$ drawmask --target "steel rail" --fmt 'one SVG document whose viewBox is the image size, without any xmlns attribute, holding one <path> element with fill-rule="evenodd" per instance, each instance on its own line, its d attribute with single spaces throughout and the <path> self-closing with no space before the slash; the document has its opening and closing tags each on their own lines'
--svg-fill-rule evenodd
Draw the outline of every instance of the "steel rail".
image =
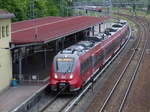
<svg viewBox="0 0 150 112">
<path fill-rule="evenodd" d="M 104 111 L 105 108 L 109 101 L 116 89 L 119 83 L 124 75 L 132 60 L 135 55 L 138 48 L 140 44 L 140 40 L 139 38 L 137 46 L 134 48 L 134 51 L 131 56 L 129 60 L 121 74 L 119 78 L 112 89 L 111 90 L 111 91 L 106 99 L 103 104 L 100 110 L 98 111 L 100 112 Z M 142 31 L 142 35 L 144 38 L 144 34 Z M 141 26 L 139 23 L 137 24 L 140 26 Z M 136 71 L 135 73 L 137 73 Z M 145 46 L 145 45 L 144 44 L 144 46 Z M 144 50 L 143 49 L 143 51 L 144 51 Z M 136 66 L 136 68 L 137 68 L 137 67 Z"/>
</svg>

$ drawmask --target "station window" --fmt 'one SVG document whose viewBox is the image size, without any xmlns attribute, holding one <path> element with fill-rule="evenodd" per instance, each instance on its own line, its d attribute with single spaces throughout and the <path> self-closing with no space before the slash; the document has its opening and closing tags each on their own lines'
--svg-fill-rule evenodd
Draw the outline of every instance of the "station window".
<svg viewBox="0 0 150 112">
<path fill-rule="evenodd" d="M 2 37 L 5 37 L 5 28 L 6 27 L 2 26 Z"/>
<path fill-rule="evenodd" d="M 1 38 L 1 25 L 0 27 L 0 40 Z"/>
<path fill-rule="evenodd" d="M 9 36 L 9 25 L 7 25 L 6 28 L 6 36 Z"/>
</svg>

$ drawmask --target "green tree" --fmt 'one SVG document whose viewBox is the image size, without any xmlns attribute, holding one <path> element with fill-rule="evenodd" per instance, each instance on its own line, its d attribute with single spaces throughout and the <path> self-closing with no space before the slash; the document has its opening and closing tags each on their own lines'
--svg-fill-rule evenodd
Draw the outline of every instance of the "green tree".
<svg viewBox="0 0 150 112">
<path fill-rule="evenodd" d="M 64 16 L 66 15 L 65 11 L 66 13 L 66 8 L 68 4 L 67 3 L 65 0 L 34 0 L 34 9 L 32 9 L 34 13 L 35 17 L 34 15 L 35 18 L 46 16 Z M 16 17 L 12 20 L 15 21 L 19 21 L 23 20 L 30 19 L 32 18 L 30 14 L 30 2 L 32 1 L 28 0 L 0 0 L 0 9 L 3 9 L 15 14 Z"/>
<path fill-rule="evenodd" d="M 51 16 L 60 16 L 60 11 L 57 3 L 52 0 L 48 0 L 47 6 L 46 4 L 48 10 L 48 14 Z"/>
</svg>

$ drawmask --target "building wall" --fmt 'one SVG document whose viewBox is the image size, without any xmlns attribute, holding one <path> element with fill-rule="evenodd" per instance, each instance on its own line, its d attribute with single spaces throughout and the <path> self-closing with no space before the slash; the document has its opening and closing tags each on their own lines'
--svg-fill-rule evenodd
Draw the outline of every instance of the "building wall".
<svg viewBox="0 0 150 112">
<path fill-rule="evenodd" d="M 1 91 L 6 88 L 10 85 L 10 82 L 12 78 L 12 64 L 11 51 L 7 48 L 9 48 L 9 44 L 11 40 L 11 32 L 10 34 L 11 29 L 10 24 L 11 26 L 11 20 L 9 19 L 0 19 L 0 91 Z"/>
</svg>

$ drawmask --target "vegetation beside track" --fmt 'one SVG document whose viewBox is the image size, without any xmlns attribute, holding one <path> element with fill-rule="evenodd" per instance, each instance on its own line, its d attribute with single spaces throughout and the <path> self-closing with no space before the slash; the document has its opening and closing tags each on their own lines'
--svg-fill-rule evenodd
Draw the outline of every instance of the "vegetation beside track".
<svg viewBox="0 0 150 112">
<path fill-rule="evenodd" d="M 130 9 L 124 9 L 122 8 L 123 9 L 119 8 L 114 7 L 116 8 L 112 8 L 113 12 L 118 13 L 120 13 L 128 15 L 133 15 L 143 17 L 150 19 L 150 14 L 145 11 L 143 11 L 137 10 L 136 13 L 132 12 L 132 9 L 128 8 Z"/>
</svg>

